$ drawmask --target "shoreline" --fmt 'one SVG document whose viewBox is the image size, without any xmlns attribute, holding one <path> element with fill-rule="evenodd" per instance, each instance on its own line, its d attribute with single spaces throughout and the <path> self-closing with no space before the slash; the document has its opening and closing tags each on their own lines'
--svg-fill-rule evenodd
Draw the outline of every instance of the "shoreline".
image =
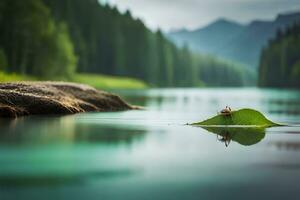
<svg viewBox="0 0 300 200">
<path fill-rule="evenodd" d="M 117 95 L 107 92 L 99 90 L 87 85 L 65 82 L 58 82 L 43 81 L 39 82 L 20 82 L 0 83 L 0 117 L 14 118 L 22 116 L 33 115 L 62 114 L 73 114 L 85 112 L 99 112 L 120 111 L 136 109 L 140 109 L 138 107 L 130 105 Z"/>
</svg>

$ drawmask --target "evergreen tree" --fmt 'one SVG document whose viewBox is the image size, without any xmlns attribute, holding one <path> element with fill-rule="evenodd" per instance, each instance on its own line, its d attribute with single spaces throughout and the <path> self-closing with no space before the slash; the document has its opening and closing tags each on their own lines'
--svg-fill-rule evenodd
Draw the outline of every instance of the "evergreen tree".
<svg viewBox="0 0 300 200">
<path fill-rule="evenodd" d="M 8 66 L 6 55 L 3 49 L 0 48 L 0 71 L 4 71 Z"/>
<path fill-rule="evenodd" d="M 115 7 L 108 5 L 102 5 L 96 0 L 28 0 L 24 1 L 18 0 L 1 0 L 0 5 L 0 45 L 3 50 L 2 60 L 7 60 L 7 71 L 33 75 L 50 79 L 54 77 L 69 78 L 76 72 L 98 73 L 112 75 L 130 76 L 144 80 L 153 86 L 170 87 L 178 86 L 183 87 L 197 86 L 203 82 L 209 86 L 236 86 L 245 85 L 244 74 L 249 73 L 243 67 L 211 57 L 203 56 L 191 52 L 187 46 L 180 49 L 167 39 L 161 31 L 153 32 L 146 27 L 141 20 L 134 18 L 129 11 L 122 13 Z M 232 73 L 237 81 L 232 80 Z"/>
<path fill-rule="evenodd" d="M 56 25 L 51 16 L 50 11 L 42 1 L 38 0 L 28 0 L 24 1 L 14 0 L 1 0 L 1 17 L 0 45 L 2 46 L 7 57 L 7 61 L 9 66 L 8 70 L 21 73 L 47 77 L 60 75 L 65 76 L 65 72 L 75 71 L 76 63 L 74 60 L 75 55 L 72 49 L 72 44 L 68 37 L 67 26 Z"/>
<path fill-rule="evenodd" d="M 262 87 L 299 87 L 299 81 L 300 77 L 299 70 L 300 56 L 299 52 L 300 46 L 300 22 L 290 27 L 284 32 L 278 31 L 276 38 L 270 40 L 268 46 L 262 50 L 260 62 L 259 75 L 259 80 L 258 84 Z"/>
</svg>

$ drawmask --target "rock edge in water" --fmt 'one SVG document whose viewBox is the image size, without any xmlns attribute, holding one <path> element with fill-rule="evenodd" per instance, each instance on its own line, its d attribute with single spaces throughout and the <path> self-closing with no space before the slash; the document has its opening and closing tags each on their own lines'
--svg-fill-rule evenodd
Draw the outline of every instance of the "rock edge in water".
<svg viewBox="0 0 300 200">
<path fill-rule="evenodd" d="M 136 107 L 130 105 L 123 100 L 119 96 L 106 92 L 97 90 L 94 88 L 87 85 L 63 82 L 15 82 L 11 83 L 0 83 L 0 117 L 8 117 L 13 118 L 21 116 L 30 115 L 62 114 L 72 114 L 84 112 L 95 112 L 118 111 L 136 109 Z"/>
</svg>

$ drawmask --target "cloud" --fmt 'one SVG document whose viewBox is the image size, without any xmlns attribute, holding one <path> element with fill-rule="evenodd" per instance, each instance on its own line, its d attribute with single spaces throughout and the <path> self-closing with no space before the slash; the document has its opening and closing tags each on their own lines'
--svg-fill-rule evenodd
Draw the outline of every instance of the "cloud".
<svg viewBox="0 0 300 200">
<path fill-rule="evenodd" d="M 141 18 L 149 26 L 154 29 L 159 27 L 165 30 L 184 27 L 186 28 L 193 29 L 206 24 L 218 18 L 223 17 L 238 21 L 244 23 L 254 19 L 270 19 L 275 17 L 278 13 L 298 9 L 300 10 L 300 5 L 299 0 L 209 0 L 211 1 L 203 0 L 125 0 L 105 0 L 116 6 L 122 11 L 127 9 L 131 10 L 134 16 Z"/>
</svg>

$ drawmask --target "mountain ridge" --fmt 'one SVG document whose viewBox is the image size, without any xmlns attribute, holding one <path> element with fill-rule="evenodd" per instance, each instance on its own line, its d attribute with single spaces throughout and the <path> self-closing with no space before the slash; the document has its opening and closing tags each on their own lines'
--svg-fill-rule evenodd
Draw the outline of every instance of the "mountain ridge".
<svg viewBox="0 0 300 200">
<path fill-rule="evenodd" d="M 298 12 L 284 13 L 278 14 L 274 20 L 254 20 L 247 24 L 242 24 L 225 18 L 221 18 L 201 28 L 196 29 L 192 31 L 171 32 L 166 35 L 179 46 L 186 44 L 193 50 L 201 53 L 212 54 L 248 65 L 257 68 L 261 50 L 271 38 L 275 37 L 277 30 L 285 28 L 300 20 L 300 11 Z"/>
</svg>

